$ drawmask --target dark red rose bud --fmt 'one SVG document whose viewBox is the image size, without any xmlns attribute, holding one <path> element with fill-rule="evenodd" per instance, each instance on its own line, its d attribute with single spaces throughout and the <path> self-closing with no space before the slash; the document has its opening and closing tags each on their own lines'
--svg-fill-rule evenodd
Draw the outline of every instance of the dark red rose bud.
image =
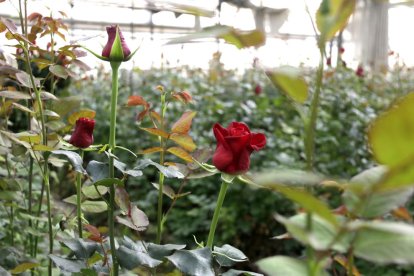
<svg viewBox="0 0 414 276">
<path fill-rule="evenodd" d="M 255 87 L 255 90 L 254 91 L 256 95 L 260 95 L 262 92 L 262 88 L 258 83 Z"/>
<path fill-rule="evenodd" d="M 239 122 L 232 122 L 227 128 L 223 128 L 220 124 L 216 123 L 213 127 L 213 131 L 217 142 L 216 150 L 213 156 L 213 163 L 216 168 L 222 172 L 229 174 L 240 174 L 246 172 L 250 166 L 250 156 L 253 151 L 257 151 L 263 148 L 266 144 L 266 138 L 264 134 L 260 133 L 251 133 L 250 130 L 246 124 Z"/>
<path fill-rule="evenodd" d="M 340 47 L 339 52 L 341 54 L 343 54 L 345 52 L 345 48 L 344 47 Z"/>
<path fill-rule="evenodd" d="M 326 62 L 327 66 L 331 66 L 331 57 L 328 57 L 326 60 Z"/>
<path fill-rule="evenodd" d="M 131 52 L 126 43 L 122 33 L 118 25 L 114 25 L 106 28 L 108 36 L 108 40 L 102 52 L 102 56 L 107 58 L 111 61 L 115 61 L 119 62 L 127 60 Z"/>
<path fill-rule="evenodd" d="M 360 65 L 359 65 L 356 70 L 355 73 L 358 77 L 364 77 L 364 70 L 362 66 Z"/>
<path fill-rule="evenodd" d="M 93 144 L 94 139 L 93 138 L 93 133 L 95 122 L 93 119 L 83 118 L 79 118 L 76 122 L 75 129 L 69 141 L 69 143 L 76 147 L 81 148 L 86 148 Z"/>
</svg>

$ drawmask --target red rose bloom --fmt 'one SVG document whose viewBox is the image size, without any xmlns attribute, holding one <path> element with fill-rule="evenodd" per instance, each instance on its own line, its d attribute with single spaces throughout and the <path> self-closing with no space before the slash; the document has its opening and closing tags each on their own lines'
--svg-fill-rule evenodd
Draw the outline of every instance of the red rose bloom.
<svg viewBox="0 0 414 276">
<path fill-rule="evenodd" d="M 95 122 L 93 119 L 83 118 L 79 118 L 76 122 L 75 129 L 69 141 L 69 143 L 76 147 L 81 148 L 86 148 L 93 144 L 94 139 L 93 138 L 93 133 Z"/>
<path fill-rule="evenodd" d="M 245 172 L 249 169 L 250 163 L 250 155 L 253 151 L 257 151 L 263 148 L 266 143 L 266 138 L 264 134 L 260 133 L 251 133 L 250 130 L 246 124 L 239 122 L 232 122 L 227 128 L 223 128 L 220 124 L 216 123 L 213 127 L 213 131 L 217 142 L 217 147 L 213 157 L 213 163 L 216 168 L 224 173 L 233 174 L 240 174 Z"/>
<path fill-rule="evenodd" d="M 131 53 L 131 52 L 126 43 L 122 33 L 118 25 L 113 25 L 115 26 L 106 27 L 107 32 L 108 36 L 108 40 L 102 52 L 102 56 L 114 61 L 122 61 L 126 60 Z M 119 36 L 120 44 L 121 42 L 122 51 L 122 55 L 119 55 L 120 53 L 111 54 L 114 44 L 116 38 L 117 40 L 117 36 Z"/>
</svg>

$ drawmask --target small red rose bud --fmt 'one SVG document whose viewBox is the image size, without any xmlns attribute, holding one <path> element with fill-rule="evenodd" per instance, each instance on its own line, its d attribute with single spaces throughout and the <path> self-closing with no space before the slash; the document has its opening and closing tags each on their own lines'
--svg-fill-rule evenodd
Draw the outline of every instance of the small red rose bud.
<svg viewBox="0 0 414 276">
<path fill-rule="evenodd" d="M 93 144 L 94 139 L 93 138 L 93 133 L 95 122 L 93 119 L 83 118 L 84 117 L 80 118 L 76 121 L 75 129 L 69 141 L 69 143 L 76 147 L 81 148 L 86 148 Z"/>
<path fill-rule="evenodd" d="M 262 88 L 258 83 L 255 87 L 254 91 L 256 95 L 260 95 L 262 92 Z"/>
<path fill-rule="evenodd" d="M 257 151 L 263 148 L 266 144 L 266 138 L 264 134 L 260 133 L 252 133 L 246 124 L 239 122 L 232 122 L 227 128 L 223 128 L 220 124 L 216 123 L 213 127 L 213 131 L 217 142 L 217 146 L 212 160 L 215 167 L 220 171 L 229 174 L 240 174 L 246 172 L 250 166 L 250 156 L 253 151 Z"/>
<path fill-rule="evenodd" d="M 341 54 L 343 54 L 345 52 L 345 48 L 344 47 L 340 47 L 339 52 Z"/>
<path fill-rule="evenodd" d="M 331 57 L 328 57 L 326 60 L 326 62 L 327 66 L 331 66 Z"/>
<path fill-rule="evenodd" d="M 364 78 L 364 70 L 362 66 L 363 65 L 358 65 L 357 69 L 356 69 L 355 73 L 357 76 L 362 78 L 363 76 Z"/>
<path fill-rule="evenodd" d="M 122 33 L 118 25 L 114 25 L 106 28 L 108 36 L 108 40 L 102 52 L 102 56 L 107 58 L 111 61 L 119 62 L 127 60 L 131 53 L 131 52 L 126 43 Z"/>
</svg>

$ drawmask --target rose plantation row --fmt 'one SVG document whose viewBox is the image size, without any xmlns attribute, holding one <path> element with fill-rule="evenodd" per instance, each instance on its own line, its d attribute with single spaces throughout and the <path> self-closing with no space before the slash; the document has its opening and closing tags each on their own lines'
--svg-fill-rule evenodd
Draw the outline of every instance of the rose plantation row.
<svg viewBox="0 0 414 276">
<path fill-rule="evenodd" d="M 408 203 L 412 194 L 414 149 L 411 142 L 414 98 L 410 92 L 413 81 L 407 68 L 400 67 L 384 76 L 352 71 L 341 64 L 335 68 L 330 65 L 324 51 L 326 44 L 345 26 L 355 7 L 355 1 L 323 0 L 317 14 L 318 42 L 321 63 L 316 70 L 281 67 L 265 73 L 258 65 L 243 73 L 224 70 L 218 52 L 212 59 L 208 72 L 186 68 L 125 71 L 121 66 L 140 51 L 130 50 L 118 26 L 107 27 L 108 40 L 100 55 L 78 44 L 57 47 L 56 40 L 65 38 L 66 26 L 61 19 L 35 13 L 25 15 L 27 2 L 19 1 L 20 29 L 9 19 L 1 18 L 0 30 L 16 49 L 16 64 L 6 57 L 0 59 L 1 85 L 1 153 L 0 270 L 5 274 L 135 275 L 301 275 L 405 273 L 413 263 L 414 231 Z M 111 72 L 100 70 L 93 76 L 82 73 L 89 68 L 79 58 L 87 53 L 111 64 Z M 241 40 L 237 47 L 253 46 L 250 36 L 222 27 L 216 37 L 223 37 L 223 30 L 229 30 L 227 41 Z M 35 43 L 40 39 L 49 39 L 48 45 L 44 50 Z"/>
</svg>

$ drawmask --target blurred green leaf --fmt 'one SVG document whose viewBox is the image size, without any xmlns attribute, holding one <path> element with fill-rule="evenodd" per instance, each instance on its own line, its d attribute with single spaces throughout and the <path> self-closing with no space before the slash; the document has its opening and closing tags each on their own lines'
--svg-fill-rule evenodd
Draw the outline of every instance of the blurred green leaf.
<svg viewBox="0 0 414 276">
<path fill-rule="evenodd" d="M 215 274 L 212 265 L 211 250 L 207 247 L 198 249 L 190 250 L 179 250 L 175 251 L 173 255 L 166 257 L 170 262 L 182 272 L 186 274 L 193 275 L 214 276 Z"/>
<path fill-rule="evenodd" d="M 412 142 L 414 139 L 414 109 L 412 108 L 414 105 L 414 93 L 411 93 L 402 98 L 387 111 L 377 117 L 369 129 L 368 135 L 370 146 L 377 161 L 383 164 L 392 166 L 401 164 L 409 159 L 414 160 L 414 145 Z"/>
<path fill-rule="evenodd" d="M 414 226 L 398 222 L 374 221 L 356 221 L 351 226 L 356 232 L 355 239 L 353 243 L 353 253 L 357 256 L 379 264 L 414 264 L 414 255 L 411 253 L 414 252 Z"/>
<path fill-rule="evenodd" d="M 180 172 L 174 167 L 166 167 L 159 164 L 149 159 L 141 159 L 140 161 L 139 159 L 138 165 L 133 169 L 140 170 L 150 165 L 154 166 L 166 176 L 164 177 L 171 178 L 184 178 L 184 175 Z"/>
<path fill-rule="evenodd" d="M 353 177 L 347 187 L 343 195 L 345 204 L 348 210 L 355 215 L 366 218 L 373 218 L 381 216 L 402 205 L 409 200 L 413 192 L 413 188 L 408 188 L 389 190 L 378 190 L 374 188 L 381 180 L 388 171 L 388 169 L 384 166 L 379 166 L 368 169 Z"/>
<path fill-rule="evenodd" d="M 317 27 L 321 34 L 322 44 L 329 40 L 333 38 L 338 31 L 343 30 L 346 26 L 349 18 L 355 10 L 356 0 L 323 0 L 316 14 L 316 23 Z"/>
<path fill-rule="evenodd" d="M 264 272 L 269 276 L 283 276 L 287 275 L 292 276 L 308 276 L 308 267 L 305 261 L 296 259 L 290 257 L 284 256 L 274 256 L 262 259 L 257 262 L 256 263 L 260 270 Z"/>
<path fill-rule="evenodd" d="M 55 264 L 60 270 L 71 273 L 80 272 L 82 268 L 83 269 L 86 268 L 86 263 L 82 261 L 78 260 L 73 260 L 64 258 L 54 255 L 50 254 L 49 257 Z"/>
<path fill-rule="evenodd" d="M 74 125 L 75 125 L 77 120 L 80 118 L 84 117 L 85 118 L 94 119 L 96 114 L 97 113 L 93 110 L 87 109 L 83 109 L 72 113 L 68 118 L 68 120 L 69 124 Z"/>
<path fill-rule="evenodd" d="M 75 171 L 76 171 L 80 173 L 85 174 L 87 173 L 85 169 L 83 167 L 83 161 L 79 154 L 75 152 L 71 151 L 63 150 L 54 150 L 50 153 L 58 155 L 63 155 L 67 157 L 71 163 Z"/>
<path fill-rule="evenodd" d="M 66 239 L 68 240 L 63 240 L 62 243 L 74 252 L 75 255 L 77 259 L 87 259 L 91 257 L 92 255 L 97 249 L 99 245 L 97 244 L 98 243 L 85 241 L 81 239 Z"/>
<path fill-rule="evenodd" d="M 173 44 L 186 43 L 201 39 L 210 38 L 222 38 L 228 43 L 235 45 L 239 49 L 254 46 L 260 46 L 264 44 L 266 39 L 264 33 L 258 30 L 248 31 L 241 31 L 233 28 L 229 26 L 219 25 L 215 25 L 217 26 L 207 27 L 202 29 L 201 31 L 191 34 L 176 38 L 169 41 L 168 44 Z"/>
<path fill-rule="evenodd" d="M 29 270 L 39 266 L 39 264 L 38 263 L 26 262 L 20 264 L 10 271 L 13 274 L 19 274 L 25 272 L 27 270 Z"/>
<path fill-rule="evenodd" d="M 101 196 L 106 194 L 108 192 L 108 188 L 104 186 L 87 185 L 83 185 L 82 188 L 82 192 L 87 198 L 92 199 L 96 199 L 101 198 Z"/>
<path fill-rule="evenodd" d="M 61 78 L 66 79 L 69 75 L 66 68 L 61 65 L 55 64 L 57 65 L 53 65 L 49 66 L 49 71 L 56 76 Z"/>
<path fill-rule="evenodd" d="M 289 218 L 284 218 L 283 216 L 277 215 L 276 218 L 279 222 L 283 224 L 291 235 L 302 243 L 308 245 L 308 244 L 317 250 L 327 250 L 329 245 L 334 249 L 340 252 L 346 252 L 349 246 L 352 236 L 345 234 L 339 239 L 334 242 L 339 231 L 339 229 L 335 227 L 330 223 L 325 220 L 314 214 L 312 216 L 312 230 L 309 232 L 307 229 L 306 222 L 307 218 L 305 213 L 302 213 Z M 337 216 L 337 220 L 344 220 L 344 217 Z"/>
<path fill-rule="evenodd" d="M 122 245 L 117 249 L 116 253 L 120 266 L 131 270 L 137 267 L 142 265 L 146 266 L 150 268 L 154 268 L 162 263 L 162 261 L 151 257 L 147 252 L 143 251 L 136 251 Z"/>
<path fill-rule="evenodd" d="M 339 226 L 338 222 L 336 218 L 332 213 L 328 206 L 322 201 L 318 199 L 311 194 L 303 190 L 300 190 L 296 188 L 292 188 L 285 186 L 277 184 L 271 184 L 266 186 L 282 194 L 302 207 L 308 211 L 316 214 L 330 223 L 334 226 Z"/>
<path fill-rule="evenodd" d="M 105 201 L 92 201 L 86 200 L 81 203 L 81 208 L 83 212 L 88 213 L 101 213 L 107 211 L 107 205 Z"/>
<path fill-rule="evenodd" d="M 231 269 L 226 272 L 223 273 L 222 276 L 240 276 L 238 275 L 247 276 L 263 276 L 263 274 L 247 271 L 238 270 L 232 269 Z"/>
<path fill-rule="evenodd" d="M 109 168 L 108 164 L 94 160 L 91 160 L 88 164 L 86 168 L 87 173 L 91 176 L 92 180 L 96 182 L 97 181 L 101 180 L 108 177 L 108 174 Z"/>
<path fill-rule="evenodd" d="M 243 252 L 236 248 L 228 244 L 223 245 L 222 247 L 214 246 L 214 250 L 213 253 L 215 256 L 216 261 L 218 262 L 220 266 L 229 267 L 241 262 L 249 261 L 247 257 Z"/>
<path fill-rule="evenodd" d="M 94 185 L 98 186 L 102 186 L 109 187 L 113 185 L 122 187 L 124 186 L 124 182 L 121 180 L 117 178 L 103 178 L 105 179 L 101 179 L 93 183 Z"/>
<path fill-rule="evenodd" d="M 3 90 L 5 91 L 0 91 L 0 97 L 2 97 L 6 98 L 19 100 L 24 99 L 31 99 L 31 96 L 29 94 L 22 92 L 15 91 Z"/>
<path fill-rule="evenodd" d="M 275 86 L 279 87 L 283 92 L 293 100 L 299 103 L 303 104 L 307 100 L 308 94 L 308 86 L 305 80 L 298 69 L 293 67 L 288 66 L 284 66 L 272 71 L 267 73 L 267 75 Z"/>
</svg>

